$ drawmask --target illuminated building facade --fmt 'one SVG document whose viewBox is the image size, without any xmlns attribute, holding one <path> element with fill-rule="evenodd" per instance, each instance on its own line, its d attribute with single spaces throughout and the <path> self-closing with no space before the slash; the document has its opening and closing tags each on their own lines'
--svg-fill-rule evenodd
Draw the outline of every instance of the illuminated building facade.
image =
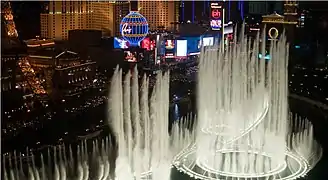
<svg viewBox="0 0 328 180">
<path fill-rule="evenodd" d="M 249 1 L 248 4 L 248 14 L 251 15 L 263 15 L 270 14 L 274 12 L 278 13 L 279 14 L 283 14 L 284 10 L 284 5 L 283 1 Z"/>
<path fill-rule="evenodd" d="M 291 21 L 284 16 L 280 15 L 276 13 L 273 13 L 273 14 L 262 16 L 263 17 L 262 24 L 262 29 L 266 24 L 266 32 L 269 38 L 268 40 L 274 40 L 279 39 L 280 35 L 282 35 L 284 29 L 286 31 L 287 41 L 292 44 L 294 41 L 294 35 L 296 26 L 298 22 L 296 21 Z"/>
<path fill-rule="evenodd" d="M 149 26 L 150 30 L 157 30 L 158 28 L 163 29 L 163 28 L 169 30 L 172 28 L 172 23 L 177 22 L 178 20 L 178 12 L 175 4 L 180 2 L 170 1 L 157 1 L 141 0 L 139 1 L 138 2 L 138 9 L 140 9 L 140 13 L 147 19 Z"/>
<path fill-rule="evenodd" d="M 59 54 L 52 49 L 45 49 L 27 57 L 31 65 L 39 75 L 40 79 L 44 79 L 43 83 L 46 91 L 54 99 L 61 99 L 67 96 L 72 96 L 80 93 L 91 86 L 93 79 L 95 75 L 95 68 L 96 62 L 89 60 L 82 60 L 78 54 L 74 52 L 70 51 L 64 51 Z"/>
<path fill-rule="evenodd" d="M 66 40 L 68 37 L 68 31 L 78 29 L 90 29 L 101 30 L 104 36 L 112 36 L 118 32 L 120 19 L 121 17 L 123 18 L 128 12 L 129 2 L 101 1 L 49 1 L 44 8 L 44 12 L 40 15 L 41 27 L 41 37 L 46 38 L 60 40 Z"/>
<path fill-rule="evenodd" d="M 120 24 L 122 19 L 128 14 L 129 14 L 131 6 L 130 2 L 126 1 L 117 1 L 114 7 L 114 21 L 115 19 L 114 28 L 115 36 L 120 36 Z"/>
<path fill-rule="evenodd" d="M 26 82 L 24 82 L 23 78 L 17 67 L 17 61 L 21 61 L 23 59 L 27 59 L 27 58 L 26 54 L 17 54 L 15 55 L 1 54 L 1 67 L 2 65 L 1 72 L 1 91 L 11 91 L 15 88 L 17 89 L 21 89 L 25 92 L 29 88 Z"/>
<path fill-rule="evenodd" d="M 26 50 L 24 46 L 18 39 L 18 35 L 12 13 L 11 5 L 9 1 L 2 1 L 1 4 L 1 92 L 10 91 L 12 92 L 15 89 L 21 89 L 26 92 L 29 88 L 29 87 L 23 77 L 22 74 L 17 65 L 21 61 L 27 59 Z"/>
<path fill-rule="evenodd" d="M 298 6 L 297 2 L 294 0 L 286 0 L 284 4 L 284 14 L 283 16 L 276 13 L 276 12 L 270 15 L 261 16 L 263 17 L 262 24 L 266 26 L 266 30 L 268 34 L 268 37 L 272 39 L 278 39 L 284 30 L 286 31 L 287 41 L 292 44 L 294 43 L 295 29 L 298 24 L 297 8 Z"/>
<path fill-rule="evenodd" d="M 298 4 L 296 0 L 286 0 L 284 3 L 284 14 L 286 21 L 296 23 L 294 22 L 298 22 Z"/>
<path fill-rule="evenodd" d="M 95 76 L 96 62 L 89 60 L 83 60 L 74 52 L 69 51 L 65 51 L 55 56 L 54 61 L 55 59 L 55 65 L 53 78 L 54 88 L 54 95 L 56 99 L 58 98 L 60 99 L 65 97 L 69 97 L 81 94 L 85 90 L 91 87 Z"/>
</svg>

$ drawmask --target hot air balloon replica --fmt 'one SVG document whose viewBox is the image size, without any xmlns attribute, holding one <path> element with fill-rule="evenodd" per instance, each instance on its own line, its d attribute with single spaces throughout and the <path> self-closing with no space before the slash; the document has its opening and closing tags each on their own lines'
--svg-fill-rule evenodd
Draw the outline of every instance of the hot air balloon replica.
<svg viewBox="0 0 328 180">
<path fill-rule="evenodd" d="M 120 31 L 123 38 L 124 39 L 129 42 L 130 46 L 139 46 L 139 43 L 147 36 L 149 29 L 148 23 L 145 17 L 142 15 L 137 11 L 131 11 L 130 13 L 123 18 L 120 24 Z"/>
</svg>

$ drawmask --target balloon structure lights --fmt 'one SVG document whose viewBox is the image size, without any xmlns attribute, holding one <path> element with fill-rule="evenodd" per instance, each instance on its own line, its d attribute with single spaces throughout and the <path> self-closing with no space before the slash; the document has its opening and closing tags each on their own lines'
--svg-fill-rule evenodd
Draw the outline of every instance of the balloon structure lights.
<svg viewBox="0 0 328 180">
<path fill-rule="evenodd" d="M 130 45 L 134 46 L 138 46 L 141 41 L 147 36 L 149 28 L 148 25 L 148 23 L 145 17 L 138 12 L 136 11 L 131 11 L 130 13 L 123 18 L 120 24 L 120 30 L 122 37 L 130 43 Z"/>
</svg>

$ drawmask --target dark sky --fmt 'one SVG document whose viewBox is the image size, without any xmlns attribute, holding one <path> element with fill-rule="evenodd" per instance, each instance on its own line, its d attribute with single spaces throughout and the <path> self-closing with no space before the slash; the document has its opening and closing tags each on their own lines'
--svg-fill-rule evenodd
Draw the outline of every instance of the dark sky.
<svg viewBox="0 0 328 180">
<path fill-rule="evenodd" d="M 21 39 L 26 39 L 35 38 L 36 35 L 40 35 L 40 18 L 41 6 L 43 2 L 37 1 L 12 1 L 12 6 L 17 30 Z M 317 18 L 316 23 L 322 26 L 328 26 L 327 18 L 328 16 L 328 2 L 310 1 L 302 1 L 300 5 L 302 8 L 306 7 L 306 9 L 321 9 L 317 14 Z M 196 20 L 203 17 L 202 13 L 204 10 L 204 2 L 195 1 L 195 12 Z M 185 20 L 191 19 L 191 1 L 185 1 Z M 137 6 L 135 1 L 133 6 Z M 317 27 L 313 29 L 322 29 Z M 322 36 L 323 34 L 319 35 Z"/>
<path fill-rule="evenodd" d="M 40 35 L 40 18 L 41 6 L 41 2 L 37 1 L 28 1 L 30 2 L 22 1 L 13 1 L 12 4 L 12 8 L 14 16 L 14 20 L 16 25 L 16 28 L 21 39 L 28 39 L 35 38 L 36 35 Z"/>
</svg>

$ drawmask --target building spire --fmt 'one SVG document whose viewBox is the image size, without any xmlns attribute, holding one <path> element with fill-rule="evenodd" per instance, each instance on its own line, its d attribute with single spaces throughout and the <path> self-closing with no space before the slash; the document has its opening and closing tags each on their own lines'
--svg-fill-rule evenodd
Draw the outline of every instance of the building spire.
<svg viewBox="0 0 328 180">
<path fill-rule="evenodd" d="M 15 24 L 12 13 L 11 4 L 11 2 L 9 1 L 2 1 L 1 4 L 1 14 L 3 18 L 2 20 L 4 21 L 6 36 L 16 38 L 18 37 L 18 34 L 16 29 Z"/>
</svg>

